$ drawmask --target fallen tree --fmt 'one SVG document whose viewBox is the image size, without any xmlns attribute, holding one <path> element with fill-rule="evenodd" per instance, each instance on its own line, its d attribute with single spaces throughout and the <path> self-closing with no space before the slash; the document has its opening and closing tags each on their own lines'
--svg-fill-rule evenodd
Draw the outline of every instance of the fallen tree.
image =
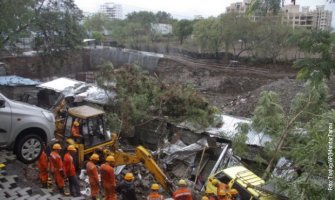
<svg viewBox="0 0 335 200">
<path fill-rule="evenodd" d="M 150 75 L 146 72 L 141 70 L 139 66 L 135 65 L 127 65 L 115 70 L 111 62 L 101 66 L 101 70 L 98 76 L 98 85 L 107 91 L 115 91 L 117 95 L 116 99 L 110 102 L 105 108 L 110 111 L 108 115 L 109 126 L 114 130 L 121 130 L 122 136 L 133 136 L 135 131 L 135 126 L 141 126 L 152 121 L 156 120 L 173 123 L 188 122 L 193 124 L 200 128 L 212 125 L 219 121 L 217 108 L 212 106 L 196 91 L 190 86 L 183 86 L 179 84 L 166 84 L 159 80 L 157 76 Z"/>
</svg>

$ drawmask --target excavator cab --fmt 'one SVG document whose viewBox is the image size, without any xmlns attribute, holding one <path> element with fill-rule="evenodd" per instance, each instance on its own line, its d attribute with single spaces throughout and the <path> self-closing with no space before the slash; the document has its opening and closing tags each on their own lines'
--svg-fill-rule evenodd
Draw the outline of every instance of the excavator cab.
<svg viewBox="0 0 335 200">
<path fill-rule="evenodd" d="M 141 163 L 143 163 L 144 167 L 148 169 L 165 190 L 171 193 L 174 191 L 174 187 L 172 183 L 157 164 L 151 154 L 146 148 L 139 146 L 131 152 L 125 152 L 118 148 L 118 139 L 117 135 L 106 130 L 105 123 L 105 112 L 101 110 L 86 105 L 77 107 L 69 108 L 63 123 L 60 123 L 58 128 L 57 126 L 56 136 L 59 141 L 63 141 L 63 144 L 71 144 L 75 146 L 78 152 L 77 163 L 79 168 L 83 166 L 86 159 L 93 153 L 97 153 L 101 155 L 100 158 L 106 157 L 112 154 L 115 158 L 115 166 L 126 165 L 131 165 Z"/>
<path fill-rule="evenodd" d="M 111 134 L 110 132 L 106 130 L 105 123 L 105 111 L 89 106 L 85 105 L 83 106 L 73 107 L 68 109 L 66 117 L 61 121 L 63 122 L 57 124 L 56 137 L 59 141 L 63 141 L 64 144 L 71 144 L 75 146 L 78 150 L 78 166 L 82 166 L 86 156 L 98 150 L 107 149 L 110 151 L 115 148 L 116 136 L 115 134 Z"/>
</svg>

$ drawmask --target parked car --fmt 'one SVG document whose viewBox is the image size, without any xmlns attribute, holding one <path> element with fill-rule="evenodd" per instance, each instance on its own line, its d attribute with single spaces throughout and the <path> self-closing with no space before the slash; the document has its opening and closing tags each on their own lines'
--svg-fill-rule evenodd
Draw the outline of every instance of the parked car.
<svg viewBox="0 0 335 200">
<path fill-rule="evenodd" d="M 16 155 L 18 159 L 24 163 L 31 163 L 37 160 L 42 150 L 43 143 L 48 143 L 54 138 L 55 124 L 55 118 L 52 112 L 32 105 L 19 102 L 8 99 L 4 95 L 0 93 L 0 147 L 12 149 Z"/>
</svg>

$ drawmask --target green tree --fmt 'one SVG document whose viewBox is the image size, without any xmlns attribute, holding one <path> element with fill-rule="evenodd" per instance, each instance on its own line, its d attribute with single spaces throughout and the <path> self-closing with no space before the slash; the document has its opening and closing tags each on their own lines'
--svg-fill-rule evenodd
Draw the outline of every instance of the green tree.
<svg viewBox="0 0 335 200">
<path fill-rule="evenodd" d="M 159 23 L 163 23 L 167 24 L 172 23 L 173 19 L 173 18 L 170 13 L 168 13 L 164 11 L 159 11 L 155 14 L 156 22 Z"/>
<path fill-rule="evenodd" d="M 90 32 L 95 31 L 101 32 L 110 27 L 111 20 L 106 16 L 102 13 L 98 13 L 91 16 L 86 19 L 85 18 L 84 25 L 85 29 Z"/>
<path fill-rule="evenodd" d="M 194 32 L 193 32 L 195 40 L 200 47 L 202 51 L 205 51 L 213 53 L 218 53 L 222 47 L 223 41 L 223 26 L 221 26 L 220 21 L 219 19 L 212 17 L 210 18 L 209 18 L 197 21 L 194 26 Z"/>
<path fill-rule="evenodd" d="M 325 78 L 329 79 L 334 72 L 335 68 L 335 60 L 334 55 L 332 51 L 333 46 L 335 43 L 334 37 L 331 37 L 331 33 L 324 31 L 312 31 L 298 35 L 298 45 L 301 51 L 305 52 L 305 58 L 298 60 L 293 64 L 295 68 L 299 69 L 299 72 L 297 76 L 298 79 L 310 80 L 314 82 L 322 82 Z"/>
<path fill-rule="evenodd" d="M 177 84 L 171 85 L 167 85 L 158 80 L 154 77 L 141 70 L 138 66 L 124 66 L 120 69 L 114 70 L 111 64 L 107 64 L 102 67 L 99 77 L 98 75 L 98 84 L 107 91 L 116 91 L 117 95 L 117 100 L 111 103 L 111 105 L 107 107 L 118 115 L 117 116 L 113 115 L 113 119 L 118 118 L 122 123 L 122 132 L 127 135 L 132 135 L 136 126 L 145 124 L 154 120 L 160 120 L 179 123 L 187 121 L 203 127 L 207 127 L 210 125 L 215 123 L 218 110 L 210 105 L 210 104 L 191 87 L 184 87 Z M 107 84 L 105 83 L 115 82 L 116 86 L 113 84 Z"/>
<path fill-rule="evenodd" d="M 183 19 L 185 20 L 181 20 L 175 23 L 173 29 L 174 34 L 178 39 L 181 45 L 183 42 L 188 36 L 192 34 L 193 30 L 193 25 L 192 21 Z"/>
<path fill-rule="evenodd" d="M 311 82 L 307 82 L 305 92 L 297 94 L 291 105 L 291 109 L 286 113 L 282 108 L 278 99 L 278 94 L 271 92 L 263 92 L 260 100 L 255 110 L 251 126 L 255 130 L 264 133 L 272 137 L 272 141 L 267 144 L 265 148 L 268 158 L 268 165 L 263 175 L 264 179 L 268 178 L 271 171 L 277 159 L 283 156 L 291 160 L 295 169 L 299 169 L 300 173 L 291 174 L 291 177 L 275 178 L 270 178 L 270 181 L 274 183 L 276 188 L 291 199 L 328 199 L 332 194 L 327 193 L 327 189 L 323 182 L 327 180 L 328 173 L 327 156 L 328 145 L 326 145 L 328 140 L 329 123 L 335 123 L 335 110 L 329 110 L 326 102 L 327 92 L 325 81 L 315 85 Z M 235 144 L 236 152 L 241 151 L 241 147 Z"/>
<path fill-rule="evenodd" d="M 72 49 L 82 43 L 83 35 L 83 31 L 82 27 L 79 23 L 83 17 L 81 11 L 75 4 L 72 0 L 50 0 L 45 2 L 41 9 L 40 14 L 36 16 L 36 20 L 33 27 L 38 34 L 37 38 L 40 42 L 35 44 L 35 49 L 50 54 L 63 52 L 65 50 Z"/>
<path fill-rule="evenodd" d="M 154 13 L 152 12 L 144 11 L 140 11 L 138 12 L 134 12 L 127 14 L 127 16 L 126 20 L 130 22 L 135 23 L 141 24 L 141 26 L 145 28 L 145 30 L 149 32 L 151 27 L 151 23 L 156 23 L 156 17 Z"/>
<path fill-rule="evenodd" d="M 251 0 L 247 9 L 247 14 L 259 15 L 264 16 L 270 13 L 273 15 L 277 15 L 280 10 L 281 2 L 283 1 L 279 0 Z"/>
<path fill-rule="evenodd" d="M 5 0 L 0 2 L 0 48 L 2 48 L 6 45 L 15 45 L 17 39 L 23 34 L 30 35 L 33 31 L 36 35 L 36 42 L 35 46 L 36 50 L 42 51 L 46 53 L 55 53 L 60 52 L 66 49 L 74 48 L 82 42 L 82 29 L 78 22 L 82 19 L 82 13 L 76 6 L 72 0 L 24 0 Z"/>
<path fill-rule="evenodd" d="M 100 32 L 94 31 L 92 33 L 92 38 L 95 39 L 96 43 L 99 43 L 100 44 L 104 39 L 103 33 L 102 35 Z"/>
<path fill-rule="evenodd" d="M 271 59 L 275 65 L 278 57 L 283 54 L 283 52 L 289 45 L 289 38 L 292 33 L 292 28 L 284 24 L 281 24 L 280 20 L 275 17 L 266 17 L 260 22 L 257 31 L 258 38 L 257 36 L 254 41 L 255 44 L 254 49 L 257 55 L 262 57 Z"/>
<path fill-rule="evenodd" d="M 4 0 L 0 2 L 0 50 L 6 45 L 13 45 L 18 37 L 19 37 L 21 33 L 27 31 L 28 29 L 35 20 L 35 13 L 40 13 L 41 7 L 42 9 L 42 4 L 38 4 L 32 0 Z"/>
</svg>

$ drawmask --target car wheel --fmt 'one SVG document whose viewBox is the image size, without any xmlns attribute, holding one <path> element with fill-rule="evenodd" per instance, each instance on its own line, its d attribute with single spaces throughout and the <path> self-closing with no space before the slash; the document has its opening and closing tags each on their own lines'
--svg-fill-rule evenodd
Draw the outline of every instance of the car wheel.
<svg viewBox="0 0 335 200">
<path fill-rule="evenodd" d="M 38 135 L 30 134 L 21 138 L 18 142 L 15 150 L 17 158 L 22 162 L 26 164 L 28 164 L 32 163 L 37 160 L 42 150 L 42 140 Z"/>
</svg>

